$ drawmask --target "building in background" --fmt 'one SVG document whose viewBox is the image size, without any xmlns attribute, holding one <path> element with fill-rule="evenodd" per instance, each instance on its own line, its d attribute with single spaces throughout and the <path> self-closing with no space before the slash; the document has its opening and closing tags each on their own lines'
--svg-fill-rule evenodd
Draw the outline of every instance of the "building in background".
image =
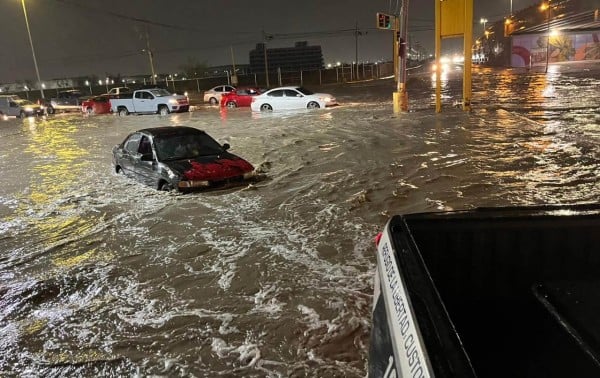
<svg viewBox="0 0 600 378">
<path fill-rule="evenodd" d="M 551 0 L 523 9 L 504 19 L 491 23 L 475 41 L 473 48 L 473 62 L 497 66 L 525 67 L 546 66 L 552 63 L 561 63 L 591 61 L 600 61 L 600 18 L 599 14 L 600 2 L 596 0 Z"/>
<path fill-rule="evenodd" d="M 255 49 L 249 52 L 249 61 L 251 73 L 265 73 L 265 54 L 267 58 L 267 66 L 269 72 L 280 71 L 318 70 L 323 68 L 324 64 L 321 46 L 317 45 L 311 46 L 305 41 L 295 43 L 294 47 L 274 48 L 267 48 L 265 53 L 266 43 L 261 43 L 257 44 Z"/>
</svg>

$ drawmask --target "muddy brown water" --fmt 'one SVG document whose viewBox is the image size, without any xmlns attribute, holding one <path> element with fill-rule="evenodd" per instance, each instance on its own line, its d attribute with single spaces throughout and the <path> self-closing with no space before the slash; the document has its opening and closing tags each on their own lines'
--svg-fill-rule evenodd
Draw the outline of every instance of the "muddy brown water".
<svg viewBox="0 0 600 378">
<path fill-rule="evenodd" d="M 366 376 L 374 262 L 374 237 L 392 214 L 472 208 L 483 206 L 598 202 L 599 146 L 598 80 L 583 74 L 523 74 L 512 71 L 475 70 L 474 110 L 467 114 L 451 106 L 460 96 L 460 81 L 444 82 L 444 112 L 437 116 L 432 109 L 432 82 L 427 76 L 410 78 L 411 113 L 395 116 L 390 109 L 393 84 L 389 80 L 324 87 L 340 99 L 340 107 L 290 113 L 253 114 L 247 109 L 224 110 L 201 106 L 191 113 L 161 116 L 99 116 L 59 115 L 42 119 L 0 121 L 0 220 L 0 375 L 49 376 L 81 375 L 125 376 L 362 377 Z M 111 148 L 133 130 L 162 125 L 185 125 L 204 129 L 219 141 L 231 143 L 231 151 L 244 157 L 266 174 L 266 179 L 251 186 L 220 192 L 184 194 L 162 193 L 112 173 Z"/>
</svg>

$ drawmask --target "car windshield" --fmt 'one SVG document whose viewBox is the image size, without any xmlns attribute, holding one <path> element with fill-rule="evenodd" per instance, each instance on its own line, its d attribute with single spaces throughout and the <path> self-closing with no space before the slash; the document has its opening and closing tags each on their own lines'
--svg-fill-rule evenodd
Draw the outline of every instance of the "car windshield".
<svg viewBox="0 0 600 378">
<path fill-rule="evenodd" d="M 217 155 L 223 152 L 222 146 L 215 140 L 206 134 L 175 134 L 171 135 L 158 136 L 153 139 L 158 160 L 160 161 L 189 159 L 201 156 Z"/>
<path fill-rule="evenodd" d="M 300 92 L 305 95 L 310 95 L 314 94 L 313 92 L 305 88 L 301 87 L 297 87 L 296 89 Z"/>
<path fill-rule="evenodd" d="M 24 99 L 18 99 L 14 100 L 16 103 L 22 106 L 27 105 L 34 105 L 31 101 Z"/>
<path fill-rule="evenodd" d="M 167 90 L 163 89 L 154 89 L 149 91 L 157 97 L 169 96 L 171 95 Z"/>
</svg>

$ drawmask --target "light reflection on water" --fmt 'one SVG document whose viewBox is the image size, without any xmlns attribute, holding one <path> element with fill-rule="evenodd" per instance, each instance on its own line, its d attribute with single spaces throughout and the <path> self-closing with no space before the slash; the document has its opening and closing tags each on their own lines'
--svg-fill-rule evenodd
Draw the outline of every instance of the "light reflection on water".
<svg viewBox="0 0 600 378">
<path fill-rule="evenodd" d="M 391 114 L 391 82 L 328 88 L 343 104 L 339 107 L 307 112 L 255 114 L 240 108 L 223 112 L 214 107 L 167 117 L 66 116 L 4 122 L 0 131 L 0 168 L 8 182 L 0 191 L 0 325 L 0 371 L 4 374 L 60 375 L 331 376 L 360 377 L 366 375 L 374 256 L 373 238 L 391 214 L 516 204 L 568 203 L 598 201 L 598 123 L 591 122 L 598 99 L 587 95 L 595 82 L 559 75 L 551 79 L 557 97 L 542 96 L 550 78 L 485 71 L 476 78 L 474 112 L 464 113 L 451 107 L 461 83 L 449 79 L 445 86 L 444 114 L 433 113 L 429 77 L 411 82 L 423 91 L 410 96 L 414 111 L 404 115 Z M 249 188 L 187 195 L 160 193 L 112 173 L 110 149 L 134 129 L 177 124 L 202 128 L 267 173 L 267 179 Z M 573 90 L 580 81 L 586 98 L 578 101 Z"/>
</svg>

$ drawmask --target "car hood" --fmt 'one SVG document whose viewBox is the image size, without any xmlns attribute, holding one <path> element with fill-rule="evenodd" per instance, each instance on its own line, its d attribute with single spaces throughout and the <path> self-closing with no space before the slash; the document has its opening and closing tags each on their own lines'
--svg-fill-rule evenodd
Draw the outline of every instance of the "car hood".
<svg viewBox="0 0 600 378">
<path fill-rule="evenodd" d="M 182 180 L 205 180 L 209 181 L 220 180 L 243 175 L 254 170 L 254 167 L 247 161 L 233 154 L 226 153 L 226 154 L 207 156 L 201 156 L 196 158 L 190 159 L 162 162 L 172 170 L 180 175 Z"/>
</svg>

